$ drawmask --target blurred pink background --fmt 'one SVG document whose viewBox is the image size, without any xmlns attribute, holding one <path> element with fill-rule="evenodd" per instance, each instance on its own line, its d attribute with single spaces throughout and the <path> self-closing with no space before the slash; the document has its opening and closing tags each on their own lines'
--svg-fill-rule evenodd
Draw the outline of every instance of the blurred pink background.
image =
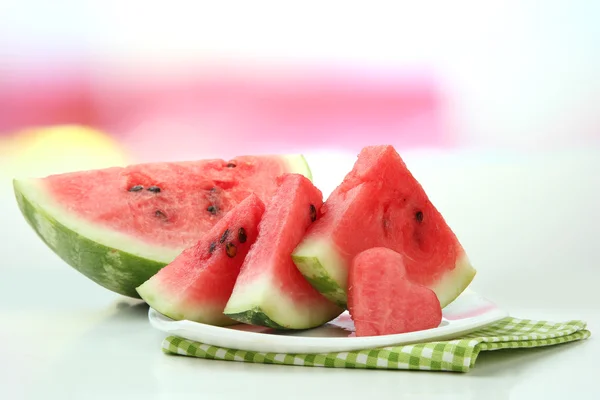
<svg viewBox="0 0 600 400">
<path fill-rule="evenodd" d="M 9 137 L 26 128 L 75 123 L 99 129 L 112 137 L 136 160 L 173 159 L 326 149 L 356 152 L 367 144 L 390 143 L 401 149 L 428 148 L 445 149 L 468 148 L 532 150 L 598 145 L 600 136 L 600 52 L 599 3 L 594 1 L 561 1 L 546 3 L 520 1 L 396 2 L 363 2 L 357 7 L 344 2 L 289 2 L 258 1 L 225 5 L 218 2 L 62 1 L 7 0 L 0 11 L 0 137 Z"/>
<path fill-rule="evenodd" d="M 358 73 L 342 69 L 330 70 L 323 68 L 265 68 L 259 71 L 248 71 L 238 66 L 226 72 L 228 66 L 205 68 L 199 66 L 192 75 L 183 77 L 170 76 L 157 80 L 147 76 L 119 77 L 120 69 L 113 69 L 115 77 L 91 76 L 87 65 L 68 65 L 53 71 L 31 71 L 16 73 L 11 81 L 5 83 L 0 98 L 0 107 L 7 114 L 0 123 L 0 130 L 10 132 L 26 126 L 74 123 L 96 127 L 114 135 L 131 151 L 144 158 L 152 157 L 158 148 L 165 157 L 176 152 L 180 158 L 219 153 L 305 151 L 315 147 L 343 148 L 355 151 L 368 144 L 392 142 L 404 146 L 431 146 L 450 145 L 454 142 L 442 125 L 442 98 L 433 78 L 413 73 Z"/>
</svg>

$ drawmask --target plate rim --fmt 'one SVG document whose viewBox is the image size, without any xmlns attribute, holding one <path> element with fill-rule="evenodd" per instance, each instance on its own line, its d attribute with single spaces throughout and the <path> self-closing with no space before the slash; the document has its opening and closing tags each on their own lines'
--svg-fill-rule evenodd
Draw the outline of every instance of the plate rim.
<svg viewBox="0 0 600 400">
<path fill-rule="evenodd" d="M 325 347 L 337 348 L 341 345 L 348 350 L 329 350 L 333 351 L 354 351 L 360 349 L 368 349 L 437 341 L 451 340 L 499 321 L 510 315 L 507 311 L 496 306 L 480 315 L 452 321 L 447 325 L 424 330 L 388 335 L 354 337 L 331 337 L 284 335 L 234 329 L 227 327 L 216 326 L 188 320 L 173 320 L 149 306 L 148 319 L 153 327 L 170 335 L 178 336 L 186 340 L 197 341 L 184 333 L 200 326 L 202 336 L 220 337 L 225 331 L 239 337 L 239 347 L 225 346 L 202 341 L 203 344 L 237 350 L 268 352 L 273 352 L 273 350 L 256 350 L 263 345 L 267 345 L 261 347 L 307 347 L 302 353 L 311 354 L 309 347 L 318 346 L 312 353 L 321 353 L 326 352 Z M 473 325 L 473 319 L 477 319 L 477 323 Z M 264 343 L 264 338 L 268 338 L 268 343 Z M 481 297 L 476 292 L 471 293 Z M 345 310 L 340 316 L 349 311 Z"/>
</svg>

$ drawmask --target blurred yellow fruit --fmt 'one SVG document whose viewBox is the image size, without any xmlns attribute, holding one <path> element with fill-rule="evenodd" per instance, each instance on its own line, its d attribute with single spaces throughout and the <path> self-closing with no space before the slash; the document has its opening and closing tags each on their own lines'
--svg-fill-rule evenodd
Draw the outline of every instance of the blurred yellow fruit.
<svg viewBox="0 0 600 400">
<path fill-rule="evenodd" d="M 25 130 L 0 140 L 0 175 L 11 178 L 27 176 L 37 176 L 41 177 L 53 174 L 74 171 L 126 165 L 129 161 L 126 153 L 120 145 L 106 133 L 92 128 L 78 125 L 59 125 Z"/>
</svg>

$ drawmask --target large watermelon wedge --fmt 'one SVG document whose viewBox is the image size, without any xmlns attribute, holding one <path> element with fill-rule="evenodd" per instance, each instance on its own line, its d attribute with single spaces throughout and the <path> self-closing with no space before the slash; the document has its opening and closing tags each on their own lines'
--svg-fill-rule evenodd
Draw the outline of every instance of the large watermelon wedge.
<svg viewBox="0 0 600 400">
<path fill-rule="evenodd" d="M 407 279 L 415 283 L 429 288 L 436 293 L 442 307 L 448 305 L 470 284 L 476 273 L 456 236 L 432 203 L 419 183 L 412 175 L 399 155 L 392 146 L 368 146 L 360 152 L 352 170 L 348 173 L 343 181 L 331 194 L 322 207 L 322 217 L 310 226 L 301 243 L 297 246 L 292 255 L 295 264 L 311 284 L 325 296 L 342 307 L 347 307 L 348 269 L 353 258 L 362 251 L 375 247 L 386 247 L 404 255 Z"/>
<path fill-rule="evenodd" d="M 43 241 L 68 264 L 103 287 L 122 295 L 139 298 L 136 288 L 171 261 L 185 249 L 197 242 L 223 216 L 251 193 L 256 193 L 261 200 L 267 201 L 277 188 L 277 177 L 288 172 L 298 173 L 313 179 L 303 155 L 247 155 L 228 160 L 215 159 L 181 162 L 150 163 L 53 175 L 43 178 L 14 179 L 13 183 L 15 195 L 23 216 Z"/>
</svg>

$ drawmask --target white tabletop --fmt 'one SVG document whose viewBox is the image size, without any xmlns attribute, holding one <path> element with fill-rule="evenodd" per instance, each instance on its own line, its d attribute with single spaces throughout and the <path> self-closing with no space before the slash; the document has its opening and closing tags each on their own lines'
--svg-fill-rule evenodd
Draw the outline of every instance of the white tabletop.
<svg viewBox="0 0 600 400">
<path fill-rule="evenodd" d="M 459 237 L 479 272 L 471 288 L 491 299 L 517 317 L 560 321 L 583 318 L 593 334 L 587 341 L 540 349 L 506 350 L 481 354 L 475 368 L 468 374 L 394 371 L 367 371 L 249 364 L 168 356 L 161 352 L 162 333 L 149 326 L 146 305 L 104 290 L 63 263 L 39 241 L 20 216 L 4 175 L 0 192 L 0 240 L 3 257 L 0 266 L 0 399 L 142 399 L 292 398 L 356 398 L 360 396 L 376 398 L 499 399 L 566 398 L 599 399 L 600 347 L 594 335 L 600 331 L 600 302 L 596 294 L 600 276 L 597 253 L 600 235 L 600 150 L 589 150 L 527 156 L 513 156 L 486 154 L 433 155 L 406 154 L 405 159 Z M 310 156 L 316 183 L 326 190 L 342 178 L 353 157 L 314 155 Z M 338 169 L 324 168 L 337 158 Z"/>
</svg>

